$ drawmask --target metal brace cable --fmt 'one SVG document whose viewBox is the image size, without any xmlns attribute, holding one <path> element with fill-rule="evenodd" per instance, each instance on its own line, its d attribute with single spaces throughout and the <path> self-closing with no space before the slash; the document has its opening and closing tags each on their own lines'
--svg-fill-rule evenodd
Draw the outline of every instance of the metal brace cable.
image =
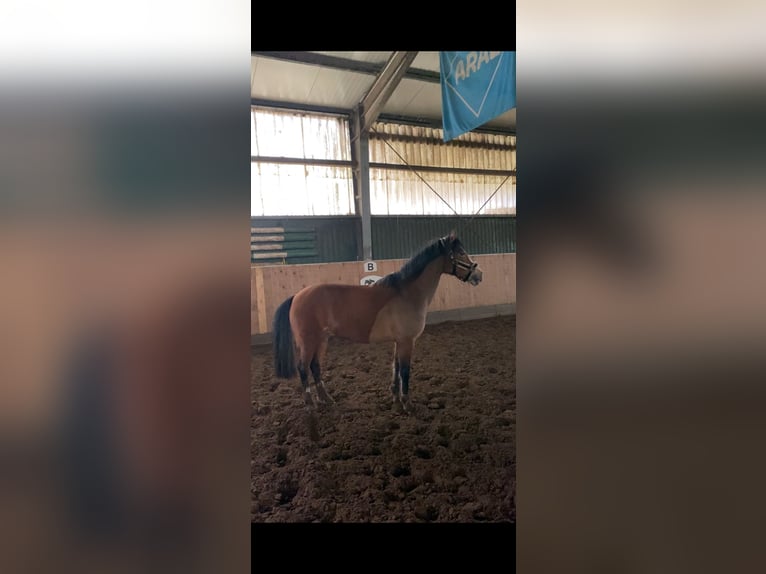
<svg viewBox="0 0 766 574">
<path fill-rule="evenodd" d="M 460 216 L 454 208 L 412 167 L 386 139 L 385 137 L 379 138 L 385 143 L 420 180 L 435 194 L 453 211 L 458 218 L 460 218 Z M 370 130 L 379 135 L 382 135 L 373 128 Z"/>
<path fill-rule="evenodd" d="M 499 185 L 495 190 L 489 197 L 476 212 L 471 217 L 466 224 L 466 229 L 470 225 L 476 216 L 496 194 L 499 190 L 506 182 L 510 177 L 508 174 L 503 181 Z"/>
<path fill-rule="evenodd" d="M 448 202 L 413 168 L 411 166 L 401 154 L 389 143 L 385 137 L 381 136 L 380 138 L 419 179 L 451 209 L 460 220 L 465 219 L 464 217 L 460 216 Z M 505 178 L 495 190 L 476 212 L 471 217 L 466 225 L 466 228 L 486 205 L 505 183 L 509 179 L 510 175 L 507 175 Z M 373 128 L 370 130 L 379 135 L 382 135 Z"/>
</svg>

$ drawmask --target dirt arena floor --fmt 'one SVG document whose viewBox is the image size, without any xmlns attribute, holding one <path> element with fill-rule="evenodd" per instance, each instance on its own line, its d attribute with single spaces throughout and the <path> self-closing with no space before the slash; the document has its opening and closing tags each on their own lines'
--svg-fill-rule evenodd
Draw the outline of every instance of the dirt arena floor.
<svg viewBox="0 0 766 574">
<path fill-rule="evenodd" d="M 304 405 L 299 379 L 285 381 L 274 378 L 270 346 L 253 347 L 251 363 L 252 422 L 251 427 L 251 521 L 256 522 L 515 522 L 515 436 L 516 432 L 515 353 L 515 315 L 464 322 L 451 322 L 428 326 L 416 343 L 409 391 L 415 410 L 410 415 L 392 407 L 390 385 L 393 344 L 363 345 L 331 340 L 322 378 L 337 404 L 310 413 Z"/>
</svg>

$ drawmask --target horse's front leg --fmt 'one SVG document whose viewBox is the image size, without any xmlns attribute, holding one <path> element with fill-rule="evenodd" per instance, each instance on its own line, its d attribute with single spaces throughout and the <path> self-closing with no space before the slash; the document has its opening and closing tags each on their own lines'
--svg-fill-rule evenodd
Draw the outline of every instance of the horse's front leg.
<svg viewBox="0 0 766 574">
<path fill-rule="evenodd" d="M 399 376 L 401 380 L 401 390 L 400 401 L 405 411 L 411 412 L 412 408 L 409 399 L 409 384 L 411 359 L 414 341 L 410 340 L 397 342 L 397 356 L 399 368 Z"/>
<path fill-rule="evenodd" d="M 392 393 L 392 399 L 393 403 L 397 403 L 399 401 L 400 389 L 400 368 L 399 359 L 397 353 L 397 347 L 395 342 L 394 349 L 394 356 L 392 369 L 393 373 L 393 378 L 392 383 L 390 389 Z"/>
</svg>

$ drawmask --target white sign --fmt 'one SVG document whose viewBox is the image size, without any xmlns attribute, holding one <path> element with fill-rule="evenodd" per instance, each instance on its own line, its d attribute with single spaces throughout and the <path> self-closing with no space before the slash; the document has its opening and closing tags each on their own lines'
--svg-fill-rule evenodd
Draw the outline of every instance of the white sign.
<svg viewBox="0 0 766 574">
<path fill-rule="evenodd" d="M 364 262 L 364 271 L 367 273 L 372 273 L 377 271 L 377 264 L 373 261 L 368 261 Z"/>
<path fill-rule="evenodd" d="M 368 286 L 373 284 L 377 281 L 381 279 L 381 277 L 374 275 L 371 275 L 367 276 L 361 278 L 360 284 L 364 286 Z"/>
</svg>

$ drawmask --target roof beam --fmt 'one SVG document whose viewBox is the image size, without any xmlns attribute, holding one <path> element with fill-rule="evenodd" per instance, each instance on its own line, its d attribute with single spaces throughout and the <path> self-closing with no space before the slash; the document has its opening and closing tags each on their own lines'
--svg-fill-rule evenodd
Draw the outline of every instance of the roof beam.
<svg viewBox="0 0 766 574">
<path fill-rule="evenodd" d="M 395 51 L 392 55 L 359 104 L 361 118 L 361 133 L 367 133 L 377 118 L 382 108 L 400 82 L 410 65 L 417 55 L 418 51 Z"/>
<path fill-rule="evenodd" d="M 351 116 L 351 109 L 311 104 L 306 104 L 294 102 L 271 100 L 251 97 L 251 106 L 283 109 L 291 111 L 295 111 L 304 112 L 345 116 Z"/>
<path fill-rule="evenodd" d="M 282 109 L 292 111 L 336 115 L 349 117 L 352 113 L 350 109 L 317 105 L 255 98 L 251 98 L 251 106 Z M 381 113 L 378 117 L 379 122 L 402 124 L 443 129 L 442 122 L 437 119 Z M 515 130 L 499 128 L 478 127 L 471 131 L 477 133 L 486 133 L 507 136 L 516 134 Z"/>
<path fill-rule="evenodd" d="M 321 54 L 315 52 L 287 51 L 252 51 L 250 55 L 299 63 L 373 75 L 378 75 L 384 69 L 380 64 Z M 429 70 L 413 68 L 407 70 L 404 77 L 411 79 L 435 83 L 440 83 L 440 73 Z"/>
</svg>

